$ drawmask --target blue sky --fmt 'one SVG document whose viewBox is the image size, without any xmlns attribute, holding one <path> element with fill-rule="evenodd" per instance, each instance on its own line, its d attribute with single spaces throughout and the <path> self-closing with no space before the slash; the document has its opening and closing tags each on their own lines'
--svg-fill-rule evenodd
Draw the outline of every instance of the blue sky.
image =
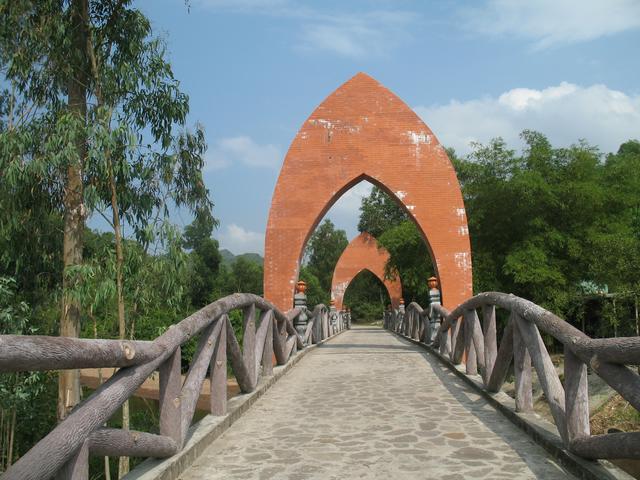
<svg viewBox="0 0 640 480">
<path fill-rule="evenodd" d="M 500 0 L 462 1 L 375 0 L 363 1 L 222 0 L 174 0 L 144 0 L 137 4 L 151 19 L 155 34 L 165 38 L 175 75 L 190 98 L 190 124 L 199 123 L 205 128 L 209 148 L 205 176 L 221 225 L 215 235 L 223 247 L 235 253 L 262 252 L 268 210 L 282 160 L 295 133 L 315 107 L 337 87 L 359 71 L 365 71 L 398 95 L 422 117 L 444 145 L 468 154 L 471 141 L 485 142 L 500 135 L 513 147 L 519 147 L 518 133 L 526 127 L 544 132 L 556 146 L 565 146 L 584 138 L 608 153 L 628 138 L 640 138 L 640 0 Z M 361 184 L 345 194 L 327 215 L 351 237 L 355 236 L 360 200 L 370 187 Z M 176 212 L 175 223 L 189 223 L 189 217 Z"/>
</svg>

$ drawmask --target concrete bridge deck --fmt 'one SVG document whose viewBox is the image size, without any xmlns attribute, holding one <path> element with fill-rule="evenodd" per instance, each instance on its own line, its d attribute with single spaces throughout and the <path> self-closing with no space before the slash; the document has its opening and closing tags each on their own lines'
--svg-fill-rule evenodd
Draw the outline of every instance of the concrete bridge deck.
<svg viewBox="0 0 640 480">
<path fill-rule="evenodd" d="M 180 478 L 184 480 L 269 478 L 300 479 L 384 478 L 479 479 L 573 478 L 538 445 L 488 404 L 435 358 L 423 350 L 381 329 L 356 327 L 314 350 L 276 384 L 240 419 L 212 444 Z"/>
</svg>

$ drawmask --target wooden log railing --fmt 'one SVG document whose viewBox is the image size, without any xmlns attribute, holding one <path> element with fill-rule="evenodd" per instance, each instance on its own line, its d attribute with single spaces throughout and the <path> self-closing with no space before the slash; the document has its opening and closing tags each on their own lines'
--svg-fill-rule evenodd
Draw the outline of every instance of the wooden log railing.
<svg viewBox="0 0 640 480">
<path fill-rule="evenodd" d="M 630 369 L 629 365 L 640 365 L 640 337 L 593 339 L 547 310 L 527 300 L 510 294 L 487 292 L 470 298 L 450 312 L 440 305 L 433 305 L 432 312 L 442 317 L 442 323 L 431 342 L 429 312 L 416 303 L 411 303 L 404 312 L 396 310 L 385 312 L 384 327 L 420 342 L 429 344 L 454 365 L 460 365 L 466 357 L 466 375 L 480 375 L 483 388 L 491 394 L 498 393 L 505 382 L 512 362 L 514 375 L 516 412 L 533 411 L 532 386 L 532 370 L 535 370 L 563 444 L 570 452 L 588 459 L 640 458 L 640 432 L 627 432 L 598 435 L 590 435 L 587 365 L 636 409 L 640 411 L 640 377 L 636 371 Z M 564 385 L 555 369 L 540 332 L 550 335 L 564 346 Z M 499 345 L 496 330 L 496 306 L 509 311 L 510 315 Z M 481 322 L 477 312 L 478 308 L 482 311 Z"/>
<path fill-rule="evenodd" d="M 233 294 L 214 302 L 174 325 L 152 342 L 84 339 L 56 337 L 0 335 L 0 373 L 17 371 L 75 369 L 94 367 L 122 367 L 2 475 L 2 480 L 55 478 L 88 479 L 88 454 L 106 456 L 169 457 L 181 450 L 190 427 L 205 377 L 210 373 L 210 414 L 219 416 L 227 414 L 227 359 L 242 393 L 252 392 L 258 384 L 260 376 L 272 376 L 274 355 L 278 365 L 283 365 L 299 350 L 328 338 L 330 334 L 327 306 L 319 305 L 310 313 L 304 336 L 298 334 L 292 322 L 302 311 L 299 307 L 284 314 L 261 297 L 250 294 Z M 155 370 L 160 372 L 159 397 L 159 435 L 148 433 L 102 427 Z M 195 337 L 200 338 L 184 383 L 181 374 L 181 345 Z M 243 311 L 243 341 L 241 346 L 236 338 L 229 316 L 234 309 Z M 341 321 L 331 334 L 343 330 Z"/>
</svg>

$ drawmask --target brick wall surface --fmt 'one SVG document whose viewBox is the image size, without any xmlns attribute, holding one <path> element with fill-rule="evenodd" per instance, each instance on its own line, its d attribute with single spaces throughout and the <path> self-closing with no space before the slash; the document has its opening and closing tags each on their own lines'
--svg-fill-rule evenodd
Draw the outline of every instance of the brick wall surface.
<svg viewBox="0 0 640 480">
<path fill-rule="evenodd" d="M 363 270 L 368 270 L 379 278 L 386 288 L 394 308 L 397 308 L 402 297 L 402 290 L 400 278 L 396 276 L 396 280 L 385 279 L 384 273 L 385 265 L 389 258 L 389 252 L 378 244 L 377 240 L 367 232 L 363 232 L 353 239 L 345 249 L 337 262 L 334 272 L 332 282 L 331 298 L 335 301 L 336 309 L 342 310 L 344 295 L 351 281 Z"/>
<path fill-rule="evenodd" d="M 457 177 L 445 151 L 431 131 L 402 100 L 368 75 L 359 73 L 341 86 L 322 102 L 300 128 L 287 153 L 275 188 L 268 220 L 265 242 L 264 297 L 283 310 L 291 309 L 303 249 L 309 237 L 322 217 L 341 195 L 362 180 L 367 180 L 383 189 L 398 200 L 415 220 L 429 247 L 440 283 L 445 307 L 454 307 L 472 294 L 471 256 L 466 215 Z"/>
</svg>

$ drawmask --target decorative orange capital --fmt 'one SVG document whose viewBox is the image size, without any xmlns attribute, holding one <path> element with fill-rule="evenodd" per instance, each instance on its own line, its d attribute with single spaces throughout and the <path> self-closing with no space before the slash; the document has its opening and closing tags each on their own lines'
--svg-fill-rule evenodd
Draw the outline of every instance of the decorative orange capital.
<svg viewBox="0 0 640 480">
<path fill-rule="evenodd" d="M 302 280 L 301 280 L 297 282 L 296 287 L 296 293 L 305 293 L 307 288 L 306 282 Z"/>
<path fill-rule="evenodd" d="M 427 280 L 428 286 L 431 289 L 438 288 L 438 281 L 437 277 L 433 276 Z"/>
</svg>

